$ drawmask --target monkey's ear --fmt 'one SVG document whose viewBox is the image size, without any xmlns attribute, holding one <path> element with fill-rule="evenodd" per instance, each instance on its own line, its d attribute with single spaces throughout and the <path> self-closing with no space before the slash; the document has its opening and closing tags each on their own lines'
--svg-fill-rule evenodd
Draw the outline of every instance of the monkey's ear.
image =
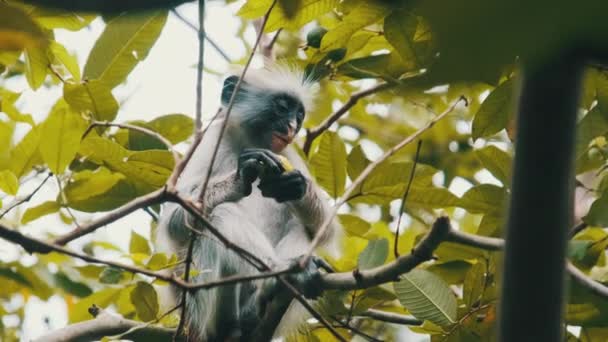
<svg viewBox="0 0 608 342">
<path fill-rule="evenodd" d="M 225 79 L 221 95 L 221 99 L 222 105 L 226 106 L 230 102 L 230 98 L 231 98 L 234 91 L 239 78 L 238 76 L 233 75 Z M 243 92 L 244 90 L 242 86 L 241 86 L 239 90 L 239 92 Z M 242 85 L 244 85 L 244 82 L 242 82 Z"/>
</svg>

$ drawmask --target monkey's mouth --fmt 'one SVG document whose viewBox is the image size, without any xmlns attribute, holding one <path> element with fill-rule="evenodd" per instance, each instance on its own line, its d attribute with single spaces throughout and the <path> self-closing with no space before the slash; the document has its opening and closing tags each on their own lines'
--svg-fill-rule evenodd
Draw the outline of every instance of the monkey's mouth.
<svg viewBox="0 0 608 342">
<path fill-rule="evenodd" d="M 271 145 L 271 149 L 275 152 L 279 152 L 283 150 L 283 149 L 293 142 L 294 138 L 294 134 L 282 134 L 277 132 L 273 132 L 272 134 Z"/>
</svg>

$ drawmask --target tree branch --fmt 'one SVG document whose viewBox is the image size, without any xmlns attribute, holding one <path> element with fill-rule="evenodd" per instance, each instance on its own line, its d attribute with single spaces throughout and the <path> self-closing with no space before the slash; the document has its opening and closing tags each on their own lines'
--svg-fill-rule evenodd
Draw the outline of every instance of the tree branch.
<svg viewBox="0 0 608 342">
<path fill-rule="evenodd" d="M 345 104 L 335 112 L 325 119 L 322 123 L 315 127 L 307 130 L 305 141 L 302 149 L 307 156 L 309 154 L 313 141 L 331 126 L 335 122 L 339 119 L 361 99 L 378 92 L 394 87 L 397 83 L 381 83 L 372 87 L 352 94 Z"/>
<path fill-rule="evenodd" d="M 227 55 L 225 51 L 223 51 L 219 45 L 207 35 L 205 35 L 204 39 L 220 54 L 227 63 L 232 63 L 231 58 Z M 179 20 L 194 31 L 198 33 L 199 30 L 197 26 L 193 24 L 189 21 L 174 8 L 171 11 Z"/>
<path fill-rule="evenodd" d="M 48 174 L 43 180 L 31 193 L 24 197 L 20 199 L 15 199 L 14 203 L 13 203 L 1 213 L 0 214 L 0 219 L 1 219 L 13 209 L 20 205 L 29 201 L 33 198 L 33 197 L 42 187 L 53 174 L 50 171 Z"/>
<path fill-rule="evenodd" d="M 98 229 L 119 219 L 139 209 L 153 205 L 162 203 L 165 199 L 166 187 L 164 187 L 145 195 L 138 197 L 100 218 L 83 225 L 67 234 L 55 239 L 54 243 L 58 245 L 64 245 L 71 241 L 83 236 L 91 233 Z"/>
<path fill-rule="evenodd" d="M 372 309 L 369 309 L 356 315 L 366 317 L 385 322 L 390 323 L 406 325 L 413 325 L 415 326 L 422 325 L 423 321 L 416 319 L 416 318 L 395 313 Z"/>
<path fill-rule="evenodd" d="M 353 191 L 358 188 L 371 173 L 383 162 L 395 153 L 416 139 L 425 132 L 431 128 L 439 121 L 453 111 L 457 104 L 464 100 L 465 105 L 468 105 L 468 102 L 464 96 L 462 96 L 445 110 L 445 111 L 434 118 L 423 127 L 388 150 L 377 160 L 369 164 L 351 184 L 344 192 L 342 196 L 337 200 L 330 215 L 327 216 L 319 228 L 312 242 L 309 250 L 305 257 L 302 258 L 301 263 L 302 267 L 306 264 L 314 251 L 318 246 L 323 236 L 325 236 L 327 230 L 330 224 L 336 215 L 340 206 L 347 202 Z"/>
<path fill-rule="evenodd" d="M 101 340 L 104 336 L 110 336 L 127 333 L 120 338 L 136 341 L 163 342 L 170 340 L 176 330 L 153 325 L 147 325 L 141 322 L 126 319 L 118 315 L 111 314 L 103 309 L 94 319 L 70 325 L 60 329 L 55 330 L 33 341 L 34 342 L 61 342 L 65 341 L 76 342 L 85 342 L 97 340 Z M 186 341 L 183 337 L 179 341 Z"/>
<path fill-rule="evenodd" d="M 325 289 L 334 289 L 347 290 L 362 289 L 394 281 L 398 281 L 400 275 L 410 271 L 423 262 L 431 259 L 433 252 L 441 242 L 445 240 L 451 230 L 451 226 L 447 217 L 441 217 L 436 220 L 428 234 L 409 255 L 399 257 L 391 262 L 381 266 L 366 270 L 356 270 L 352 272 L 336 273 L 326 274 L 322 275 L 321 287 Z"/>
</svg>

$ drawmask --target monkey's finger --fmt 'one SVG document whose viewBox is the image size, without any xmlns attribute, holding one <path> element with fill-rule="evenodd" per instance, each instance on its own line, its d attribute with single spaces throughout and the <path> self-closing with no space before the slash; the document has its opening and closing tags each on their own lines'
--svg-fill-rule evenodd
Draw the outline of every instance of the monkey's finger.
<svg viewBox="0 0 608 342">
<path fill-rule="evenodd" d="M 239 158 L 241 161 L 250 159 L 254 159 L 258 161 L 264 165 L 265 170 L 272 174 L 278 174 L 284 171 L 282 164 L 275 155 L 271 152 L 266 150 L 260 149 L 253 150 L 251 149 L 247 149 L 242 152 Z"/>
<path fill-rule="evenodd" d="M 245 161 L 241 163 L 239 171 L 239 175 L 245 183 L 251 184 L 258 177 L 259 173 L 259 165 L 257 160 L 251 159 Z"/>
</svg>

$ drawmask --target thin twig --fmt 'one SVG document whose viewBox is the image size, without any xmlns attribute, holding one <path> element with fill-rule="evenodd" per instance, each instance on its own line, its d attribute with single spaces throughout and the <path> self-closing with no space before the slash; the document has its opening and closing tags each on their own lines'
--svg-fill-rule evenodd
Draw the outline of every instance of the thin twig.
<svg viewBox="0 0 608 342">
<path fill-rule="evenodd" d="M 383 342 L 383 341 L 372 336 L 366 333 L 359 329 L 352 326 L 349 321 L 345 322 L 344 322 L 337 317 L 332 317 L 336 322 L 338 327 L 343 328 L 349 330 L 356 335 L 358 335 L 365 339 L 369 341 L 376 342 Z"/>
<path fill-rule="evenodd" d="M 398 247 L 400 230 L 400 225 L 407 198 L 414 178 L 415 172 L 416 167 L 418 162 L 420 151 L 422 144 L 422 140 L 419 140 L 416 151 L 413 164 L 410 175 L 401 203 L 400 208 L 398 212 L 398 218 L 395 236 L 394 250 L 394 254 L 395 258 L 399 257 Z"/>
<path fill-rule="evenodd" d="M 366 317 L 372 318 L 376 320 L 385 322 L 406 325 L 413 325 L 415 326 L 422 325 L 422 321 L 410 316 L 401 315 L 391 312 L 387 312 L 373 309 L 369 309 L 356 315 Z"/>
<path fill-rule="evenodd" d="M 302 149 L 307 156 L 309 154 L 313 141 L 331 126 L 335 122 L 339 119 L 361 99 L 378 92 L 394 87 L 397 83 L 381 83 L 372 87 L 352 94 L 346 103 L 317 126 L 308 130 L 307 131 L 305 141 Z"/>
<path fill-rule="evenodd" d="M 464 96 L 462 96 L 451 105 L 442 113 L 431 120 L 423 127 L 388 150 L 377 160 L 369 164 L 344 192 L 342 196 L 337 200 L 331 213 L 326 218 L 319 228 L 312 242 L 308 253 L 302 258 L 301 263 L 302 267 L 307 263 L 312 254 L 319 244 L 323 236 L 325 236 L 327 229 L 337 213 L 340 207 L 347 201 L 354 190 L 358 188 L 371 173 L 384 161 L 405 146 L 412 142 L 425 132 L 431 128 L 438 122 L 454 110 L 457 104 L 464 100 L 465 105 L 468 105 L 468 102 Z"/>
<path fill-rule="evenodd" d="M 212 39 L 207 35 L 205 35 L 204 39 L 221 55 L 226 62 L 231 63 L 232 63 L 231 59 L 221 47 Z M 170 10 L 177 18 L 194 31 L 198 33 L 199 30 L 198 27 L 189 21 L 175 9 Z"/>
<path fill-rule="evenodd" d="M 205 0 L 198 0 L 198 16 L 199 26 L 197 31 L 198 33 L 198 41 L 199 45 L 198 54 L 197 75 L 196 82 L 196 98 L 195 121 L 194 134 L 199 136 L 198 132 L 202 130 L 202 105 L 203 95 L 202 82 L 204 63 L 204 51 L 205 41 L 204 39 L 206 35 L 204 22 L 205 18 Z M 189 282 L 189 275 L 193 257 L 192 256 L 196 239 L 196 235 L 190 232 L 189 241 L 185 263 L 185 272 L 183 276 L 185 282 Z M 182 307 L 179 324 L 173 339 L 175 341 L 179 338 L 184 328 L 186 320 L 187 291 L 183 291 L 182 298 L 180 303 Z M 173 13 L 176 14 L 177 10 L 173 10 Z M 178 19 L 180 17 L 177 13 Z"/>
<path fill-rule="evenodd" d="M 29 201 L 33 198 L 33 197 L 42 187 L 53 174 L 50 171 L 48 174 L 38 186 L 30 193 L 26 196 L 20 199 L 16 199 L 14 203 L 13 203 L 5 210 L 1 213 L 0 214 L 0 219 L 1 219 L 13 209 L 20 205 Z"/>
<path fill-rule="evenodd" d="M 165 145 L 170 152 L 172 153 L 175 165 L 177 165 L 181 159 L 178 152 L 174 148 L 173 144 L 169 140 L 158 133 L 154 131 L 147 128 L 135 125 L 129 124 L 108 122 L 106 121 L 93 121 L 89 126 L 83 135 L 83 139 L 88 135 L 93 128 L 98 127 L 116 127 L 124 129 L 136 131 L 156 139 Z"/>
<path fill-rule="evenodd" d="M 78 238 L 91 233 L 98 229 L 119 219 L 139 209 L 161 203 L 166 200 L 165 195 L 166 187 L 162 187 L 162 188 L 142 196 L 136 198 L 96 220 L 92 221 L 77 228 L 66 234 L 55 239 L 54 243 L 58 245 L 64 245 Z"/>
<path fill-rule="evenodd" d="M 240 88 L 246 73 L 250 65 L 255 54 L 255 52 L 260 43 L 263 34 L 259 34 L 256 40 L 242 72 L 236 84 L 226 109 L 219 136 L 216 143 L 202 188 L 200 198 L 205 198 L 205 195 L 208 184 L 219 149 L 223 136 L 225 133 L 229 120 L 230 115 L 236 99 L 236 96 Z M 271 13 L 277 2 L 277 0 L 273 0 L 273 1 L 263 18 L 260 32 L 263 32 L 264 28 Z"/>
</svg>

